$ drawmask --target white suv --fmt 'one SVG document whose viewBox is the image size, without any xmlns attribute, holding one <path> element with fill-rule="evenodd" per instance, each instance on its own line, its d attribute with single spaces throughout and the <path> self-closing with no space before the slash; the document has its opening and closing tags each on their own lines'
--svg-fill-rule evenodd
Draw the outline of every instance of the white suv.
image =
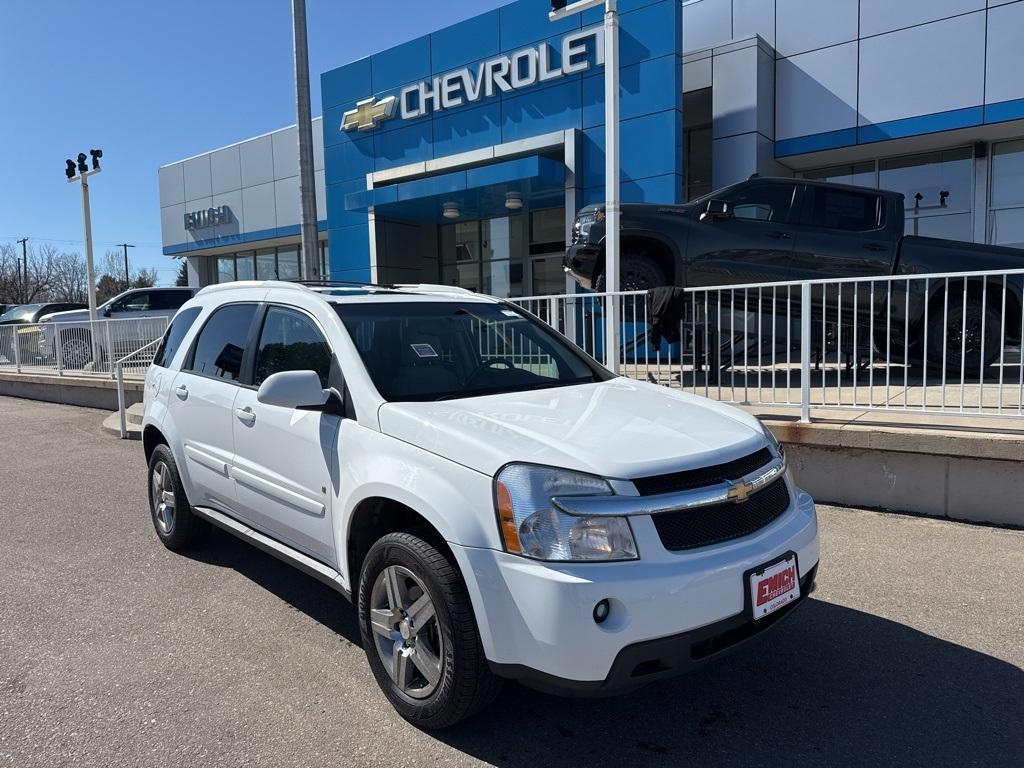
<svg viewBox="0 0 1024 768">
<path fill-rule="evenodd" d="M 614 376 L 537 318 L 504 301 L 439 286 L 304 286 L 275 282 L 243 282 L 205 288 L 175 316 L 146 378 L 144 428 L 152 516 L 158 537 L 172 550 L 197 544 L 212 523 L 322 580 L 356 603 L 366 656 L 379 685 L 401 715 L 423 727 L 444 727 L 470 715 L 493 698 L 503 677 L 543 689 L 582 694 L 625 690 L 690 669 L 751 637 L 788 615 L 813 588 L 819 553 L 815 506 L 788 478 L 782 449 L 756 419 L 738 409 L 655 385 Z"/>
</svg>

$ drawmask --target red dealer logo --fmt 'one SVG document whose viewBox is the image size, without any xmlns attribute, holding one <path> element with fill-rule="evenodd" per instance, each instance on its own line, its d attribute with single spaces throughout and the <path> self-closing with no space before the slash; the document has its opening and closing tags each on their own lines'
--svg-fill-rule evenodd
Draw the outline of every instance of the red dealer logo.
<svg viewBox="0 0 1024 768">
<path fill-rule="evenodd" d="M 788 592 L 793 588 L 796 576 L 794 567 L 790 566 L 784 570 L 759 581 L 757 588 L 757 606 L 763 605 Z"/>
</svg>

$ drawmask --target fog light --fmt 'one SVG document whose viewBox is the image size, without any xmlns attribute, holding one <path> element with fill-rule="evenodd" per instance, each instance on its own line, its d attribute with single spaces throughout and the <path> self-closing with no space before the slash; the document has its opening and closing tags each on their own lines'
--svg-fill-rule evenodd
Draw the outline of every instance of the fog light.
<svg viewBox="0 0 1024 768">
<path fill-rule="evenodd" d="M 608 599 L 601 599 L 595 606 L 593 610 L 593 617 L 595 622 L 599 624 L 604 622 L 608 617 L 610 610 L 610 605 Z"/>
</svg>

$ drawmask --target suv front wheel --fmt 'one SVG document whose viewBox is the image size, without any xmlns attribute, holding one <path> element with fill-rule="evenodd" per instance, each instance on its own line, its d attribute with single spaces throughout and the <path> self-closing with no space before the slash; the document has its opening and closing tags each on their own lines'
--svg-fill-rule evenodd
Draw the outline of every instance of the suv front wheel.
<svg viewBox="0 0 1024 768">
<path fill-rule="evenodd" d="M 489 671 L 466 590 L 455 565 L 435 547 L 412 533 L 391 533 L 378 540 L 367 553 L 358 583 L 358 609 L 362 642 L 374 677 L 393 706 L 406 719 L 423 728 L 444 728 L 470 716 L 492 701 L 500 690 L 501 681 Z"/>
<path fill-rule="evenodd" d="M 152 520 L 158 537 L 167 548 L 173 551 L 184 549 L 201 543 L 208 533 L 210 524 L 192 513 L 173 455 L 166 444 L 160 444 L 154 449 L 149 462 L 149 496 Z"/>
</svg>

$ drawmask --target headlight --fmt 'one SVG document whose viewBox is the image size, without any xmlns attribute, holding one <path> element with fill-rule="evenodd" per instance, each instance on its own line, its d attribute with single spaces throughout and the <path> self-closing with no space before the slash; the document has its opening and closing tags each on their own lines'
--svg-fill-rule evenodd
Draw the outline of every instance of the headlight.
<svg viewBox="0 0 1024 768">
<path fill-rule="evenodd" d="M 513 463 L 504 468 L 495 479 L 495 496 L 500 529 L 506 551 L 539 560 L 566 561 L 623 560 L 637 559 L 636 547 L 628 520 L 618 516 L 580 516 L 567 514 L 555 508 L 551 501 L 553 497 L 580 495 L 609 495 L 613 492 L 607 482 L 601 478 L 560 469 Z"/>
<path fill-rule="evenodd" d="M 764 435 L 773 451 L 780 457 L 784 457 L 784 449 L 777 439 L 765 424 L 761 423 L 761 427 Z"/>
</svg>

